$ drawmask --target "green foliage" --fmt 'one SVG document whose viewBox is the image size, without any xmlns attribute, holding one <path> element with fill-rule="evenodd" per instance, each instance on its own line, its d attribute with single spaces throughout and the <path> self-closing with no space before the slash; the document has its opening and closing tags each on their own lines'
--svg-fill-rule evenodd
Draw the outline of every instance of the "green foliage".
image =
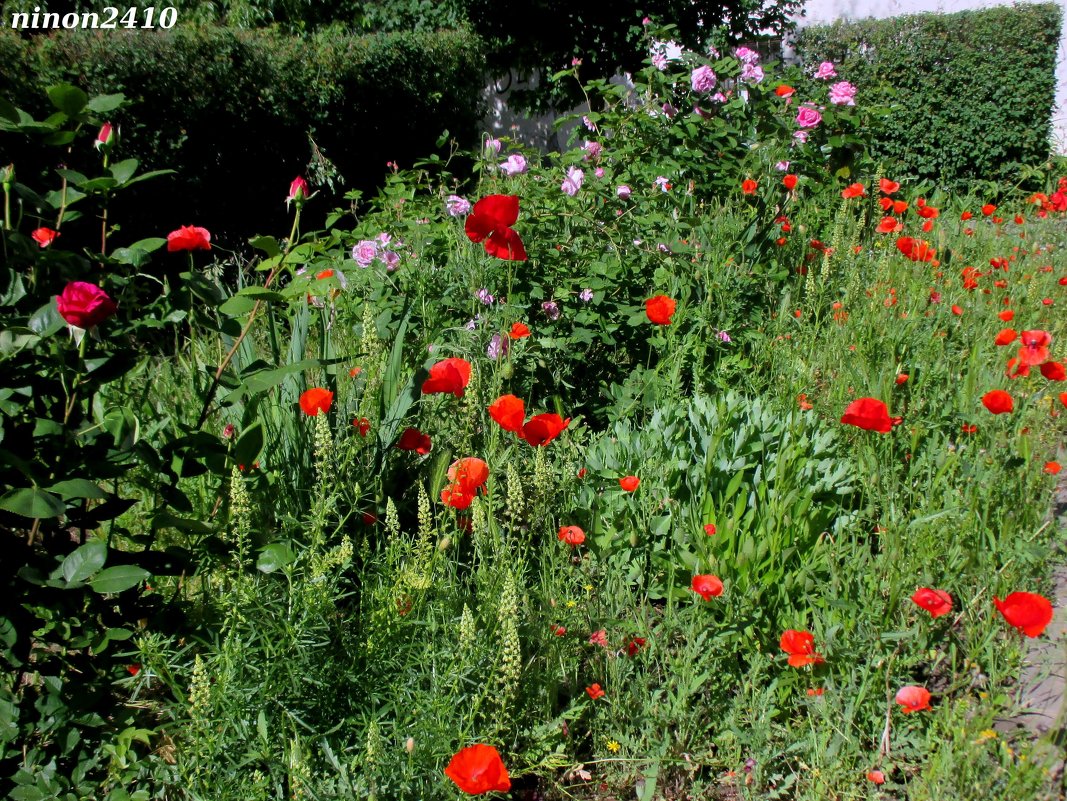
<svg viewBox="0 0 1067 801">
<path fill-rule="evenodd" d="M 465 31 L 407 32 L 355 37 L 339 28 L 322 28 L 313 34 L 287 35 L 276 29 L 247 31 L 182 25 L 164 33 L 115 31 L 104 37 L 90 31 L 65 31 L 24 39 L 9 30 L 0 34 L 0 51 L 6 54 L 0 77 L 11 102 L 40 115 L 43 89 L 58 82 L 70 82 L 93 94 L 124 92 L 132 102 L 123 110 L 109 116 L 129 143 L 126 152 L 149 168 L 176 168 L 179 178 L 169 179 L 172 191 L 148 208 L 141 204 L 119 202 L 116 210 L 129 231 L 146 232 L 168 219 L 171 227 L 196 221 L 232 245 L 255 233 L 285 225 L 284 191 L 295 174 L 305 174 L 317 188 L 333 189 L 342 175 L 348 185 L 366 189 L 379 184 L 387 161 L 408 163 L 433 150 L 443 130 L 465 143 L 473 142 L 481 115 L 483 46 L 479 37 Z M 52 168 L 48 151 L 21 146 L 6 153 L 26 175 Z M 227 195 L 240 185 L 247 200 L 235 207 Z M 75 153 L 68 167 L 82 169 Z"/>
<path fill-rule="evenodd" d="M 806 65 L 828 60 L 837 64 L 840 78 L 860 86 L 859 103 L 893 105 L 893 113 L 876 129 L 874 157 L 893 166 L 894 175 L 955 185 L 980 179 L 1016 183 L 1021 165 L 1037 165 L 1049 158 L 1051 113 L 1054 101 L 1056 56 L 1062 23 L 1062 9 L 1054 4 L 1028 4 L 940 15 L 928 14 L 806 27 L 799 32 L 798 51 Z"/>
</svg>

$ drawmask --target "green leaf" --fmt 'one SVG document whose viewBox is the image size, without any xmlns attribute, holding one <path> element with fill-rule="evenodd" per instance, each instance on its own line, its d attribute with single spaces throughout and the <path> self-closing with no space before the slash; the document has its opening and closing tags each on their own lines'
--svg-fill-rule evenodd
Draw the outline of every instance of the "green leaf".
<svg viewBox="0 0 1067 801">
<path fill-rule="evenodd" d="M 276 571 L 295 561 L 296 555 L 287 542 L 280 542 L 270 544 L 263 548 L 257 561 L 257 568 L 262 572 L 268 574 Z"/>
<path fill-rule="evenodd" d="M 105 564 L 108 550 L 106 543 L 102 540 L 93 539 L 87 542 L 68 555 L 60 565 L 61 574 L 68 584 L 79 583 L 84 581 L 99 571 Z"/>
<path fill-rule="evenodd" d="M 241 434 L 235 446 L 234 459 L 239 464 L 250 466 L 258 459 L 264 446 L 265 437 L 263 427 L 260 421 L 256 421 Z"/>
<path fill-rule="evenodd" d="M 131 158 L 111 165 L 110 171 L 115 180 L 121 185 L 126 183 L 133 175 L 136 171 L 139 164 L 138 160 Z"/>
<path fill-rule="evenodd" d="M 33 488 L 13 489 L 4 494 L 0 499 L 0 508 L 13 513 L 32 519 L 57 517 L 65 513 L 65 506 L 58 497 L 39 488 Z"/>
<path fill-rule="evenodd" d="M 49 99 L 57 109 L 71 117 L 77 116 L 88 105 L 88 96 L 83 90 L 68 84 L 62 84 L 48 88 L 47 92 Z"/>
<path fill-rule="evenodd" d="M 99 114 L 105 114 L 119 108 L 125 101 L 125 95 L 120 93 L 95 96 L 88 100 L 86 106 L 89 111 Z"/>
<path fill-rule="evenodd" d="M 255 306 L 255 301 L 247 297 L 236 295 L 231 297 L 217 307 L 220 312 L 228 317 L 234 318 L 243 316 L 250 313 Z"/>
<path fill-rule="evenodd" d="M 151 253 L 157 250 L 167 243 L 166 238 L 154 237 L 140 240 L 129 246 L 131 247 Z"/>
<path fill-rule="evenodd" d="M 47 489 L 58 494 L 64 499 L 79 498 L 106 499 L 107 495 L 100 487 L 90 480 L 79 478 L 75 478 L 56 483 Z"/>
<path fill-rule="evenodd" d="M 150 253 L 135 247 L 128 248 L 118 248 L 110 255 L 115 261 L 121 264 L 126 264 L 135 267 L 140 268 L 150 260 Z"/>
<path fill-rule="evenodd" d="M 120 565 L 102 570 L 89 584 L 94 591 L 103 594 L 113 594 L 127 590 L 148 579 L 151 575 L 148 571 L 133 565 Z"/>
<path fill-rule="evenodd" d="M 63 328 L 66 324 L 60 315 L 55 301 L 51 299 L 29 318 L 28 326 L 34 333 L 42 337 L 47 337 L 52 335 Z"/>
<path fill-rule="evenodd" d="M 280 246 L 275 238 L 270 236 L 258 236 L 249 240 L 249 244 L 253 247 L 264 252 L 269 257 L 275 257 L 280 256 L 281 252 Z"/>
</svg>

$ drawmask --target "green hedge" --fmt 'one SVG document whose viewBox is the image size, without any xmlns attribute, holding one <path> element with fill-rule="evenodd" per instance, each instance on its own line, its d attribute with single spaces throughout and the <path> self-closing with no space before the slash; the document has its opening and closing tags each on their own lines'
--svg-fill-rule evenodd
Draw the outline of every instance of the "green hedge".
<svg viewBox="0 0 1067 801">
<path fill-rule="evenodd" d="M 482 115 L 484 83 L 484 50 L 481 39 L 470 32 L 398 33 L 356 36 L 332 27 L 307 35 L 289 35 L 270 29 L 239 31 L 224 27 L 179 27 L 167 32 L 73 31 L 23 38 L 9 31 L 0 35 L 0 95 L 42 115 L 50 113 L 43 89 L 64 80 L 95 94 L 122 92 L 136 102 L 114 121 L 122 126 L 121 157 L 139 157 L 148 168 L 170 167 L 179 171 L 153 208 L 157 226 L 196 223 L 240 236 L 284 225 L 284 196 L 293 177 L 304 172 L 311 154 L 308 133 L 345 178 L 346 186 L 368 189 L 380 184 L 390 160 L 406 166 L 432 152 L 444 129 L 466 145 L 476 140 Z M 34 163 L 34 153 L 9 151 L 17 140 L 5 142 L 5 161 Z M 133 207 L 122 220 L 143 211 Z M 42 160 L 36 166 L 43 169 L 53 166 Z"/>
<path fill-rule="evenodd" d="M 1062 19 L 1061 9 L 1055 4 L 1003 7 L 944 15 L 926 14 L 805 28 L 799 33 L 798 53 L 809 67 L 827 60 L 837 64 L 840 77 L 859 86 L 859 102 L 897 106 L 877 132 L 875 156 L 892 166 L 893 175 L 927 178 L 948 184 L 975 179 L 1010 180 L 1016 177 L 1018 164 L 1038 164 L 1049 157 L 1051 116 L 1055 91 L 1055 69 Z"/>
</svg>

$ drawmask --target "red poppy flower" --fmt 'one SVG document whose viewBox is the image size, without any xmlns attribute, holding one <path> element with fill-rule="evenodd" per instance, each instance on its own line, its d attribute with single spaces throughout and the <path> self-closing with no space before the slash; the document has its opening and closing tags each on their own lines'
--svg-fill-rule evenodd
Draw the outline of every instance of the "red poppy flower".
<svg viewBox="0 0 1067 801">
<path fill-rule="evenodd" d="M 1012 379 L 1029 376 L 1030 371 L 1030 367 L 1020 363 L 1018 358 L 1014 357 L 1008 360 L 1005 375 Z"/>
<path fill-rule="evenodd" d="M 206 228 L 191 226 L 183 226 L 178 229 L 169 233 L 167 237 L 167 248 L 168 252 L 203 250 L 211 250 L 210 244 L 211 234 Z"/>
<path fill-rule="evenodd" d="M 506 431 L 518 433 L 522 430 L 525 417 L 525 408 L 523 400 L 513 395 L 508 394 L 500 397 L 488 407 L 489 414 L 496 423 Z"/>
<path fill-rule="evenodd" d="M 981 399 L 984 406 L 993 414 L 1001 414 L 1013 412 L 1014 405 L 1012 396 L 1006 391 L 997 389 L 987 392 Z"/>
<path fill-rule="evenodd" d="M 893 202 L 893 213 L 897 215 L 903 214 L 908 208 L 908 203 L 902 200 L 898 200 Z"/>
<path fill-rule="evenodd" d="M 652 297 L 646 300 L 646 314 L 651 323 L 658 325 L 667 325 L 671 323 L 671 317 L 675 312 L 677 304 L 675 300 L 663 294 Z"/>
<path fill-rule="evenodd" d="M 895 218 L 890 216 L 882 219 L 876 228 L 876 231 L 881 234 L 886 234 L 900 231 L 904 228 L 901 223 Z"/>
<path fill-rule="evenodd" d="M 640 479 L 638 477 L 630 475 L 619 479 L 619 484 L 622 489 L 627 492 L 632 492 L 637 489 L 640 483 Z"/>
<path fill-rule="evenodd" d="M 465 233 L 472 242 L 479 243 L 484 242 L 485 251 L 490 255 L 504 260 L 521 261 L 527 260 L 527 255 L 520 237 L 511 227 L 517 220 L 519 209 L 519 200 L 518 196 L 490 195 L 477 201 L 472 212 L 465 220 Z"/>
<path fill-rule="evenodd" d="M 366 437 L 369 432 L 371 425 L 369 419 L 365 417 L 363 417 L 353 421 L 353 426 L 356 427 L 362 437 Z"/>
<path fill-rule="evenodd" d="M 533 416 L 522 428 L 521 437 L 532 446 L 544 446 L 557 437 L 570 424 L 570 418 L 563 419 L 558 414 L 550 413 Z"/>
<path fill-rule="evenodd" d="M 717 597 L 722 595 L 724 587 L 723 583 L 717 576 L 709 574 L 694 575 L 691 584 L 692 590 L 702 597 L 706 601 L 710 601 L 713 597 Z"/>
<path fill-rule="evenodd" d="M 564 637 L 567 631 L 566 627 L 559 625 L 554 625 L 552 628 L 552 632 L 555 636 L 560 637 Z"/>
<path fill-rule="evenodd" d="M 600 683 L 596 683 L 586 688 L 586 692 L 593 701 L 597 700 L 606 694 L 599 684 Z"/>
<path fill-rule="evenodd" d="M 1018 354 L 1020 363 L 1030 366 L 1037 365 L 1047 360 L 1049 355 L 1048 347 L 1051 343 L 1051 335 L 1045 330 L 1028 330 L 1021 333 L 1021 346 Z"/>
<path fill-rule="evenodd" d="M 1061 465 L 1055 461 L 1051 461 L 1044 463 L 1043 472 L 1050 475 L 1057 475 L 1062 469 Z"/>
<path fill-rule="evenodd" d="M 717 529 L 715 524 L 708 524 L 704 525 L 704 531 L 707 536 L 712 536 L 717 533 Z"/>
<path fill-rule="evenodd" d="M 775 94 L 780 97 L 789 97 L 794 94 L 795 90 L 794 88 L 786 84 L 782 84 L 775 88 Z"/>
<path fill-rule="evenodd" d="M 1067 392 L 1059 393 L 1059 399 L 1061 403 L 1064 407 L 1067 407 Z"/>
<path fill-rule="evenodd" d="M 861 183 L 856 182 L 852 184 L 841 191 L 841 197 L 847 199 L 862 197 L 866 195 L 866 187 Z"/>
<path fill-rule="evenodd" d="M 958 305 L 951 305 L 951 311 L 953 315 L 958 316 L 962 316 L 964 310 Z"/>
<path fill-rule="evenodd" d="M 932 619 L 951 612 L 953 605 L 951 596 L 946 591 L 923 587 L 919 589 L 910 597 L 912 601 L 931 614 Z"/>
<path fill-rule="evenodd" d="M 965 221 L 969 220 L 973 218 L 973 213 L 967 211 L 962 212 L 960 217 L 961 221 Z"/>
<path fill-rule="evenodd" d="M 1008 309 L 1000 312 L 998 316 L 1001 320 L 1005 322 L 1009 322 L 1013 320 L 1015 314 L 1013 310 Z"/>
<path fill-rule="evenodd" d="M 872 770 L 867 773 L 866 778 L 874 784 L 879 785 L 884 784 L 885 780 L 885 774 L 880 770 Z"/>
<path fill-rule="evenodd" d="M 48 246 L 61 234 L 54 230 L 46 227 L 42 227 L 35 230 L 31 233 L 31 237 L 42 249 Z"/>
<path fill-rule="evenodd" d="M 755 194 L 758 186 L 757 181 L 750 179 L 745 179 L 742 183 L 742 192 L 747 195 Z"/>
<path fill-rule="evenodd" d="M 988 216 L 992 215 L 997 208 L 997 206 L 993 204 L 986 204 L 982 206 L 981 210 L 984 216 Z"/>
<path fill-rule="evenodd" d="M 977 425 L 971 424 L 962 424 L 961 429 L 962 433 L 969 434 L 975 434 L 978 429 Z"/>
<path fill-rule="evenodd" d="M 825 661 L 814 649 L 814 636 L 808 631 L 786 630 L 780 640 L 780 648 L 789 655 L 788 664 L 797 668 L 821 663 Z"/>
<path fill-rule="evenodd" d="M 995 344 L 998 346 L 1006 346 L 1015 340 L 1018 335 L 1014 329 L 1008 328 L 1003 328 L 998 334 L 995 339 Z"/>
<path fill-rule="evenodd" d="M 1016 628 L 1027 637 L 1039 637 L 1053 617 L 1053 610 L 1050 601 L 1041 595 L 1027 592 L 1013 592 L 1002 601 L 994 596 L 994 603 L 1008 624 Z"/>
<path fill-rule="evenodd" d="M 930 709 L 930 692 L 921 686 L 908 685 L 899 689 L 895 698 L 896 702 L 903 707 L 903 713 L 908 714 L 924 710 Z"/>
<path fill-rule="evenodd" d="M 864 397 L 850 403 L 841 419 L 841 423 L 856 426 L 862 429 L 882 433 L 887 433 L 891 431 L 893 426 L 899 424 L 903 418 L 890 418 L 885 403 L 874 398 Z"/>
<path fill-rule="evenodd" d="M 476 494 L 487 482 L 489 475 L 488 465 L 481 459 L 474 457 L 466 457 L 455 462 L 448 468 L 447 477 L 451 483 L 441 491 L 441 499 L 443 504 L 459 509 L 465 509 L 469 508 Z"/>
<path fill-rule="evenodd" d="M 56 298 L 56 307 L 59 314 L 69 325 L 88 330 L 100 324 L 117 312 L 117 305 L 103 289 L 92 283 L 77 281 L 66 284 L 64 289 Z"/>
<path fill-rule="evenodd" d="M 901 385 L 905 383 L 909 380 L 909 375 L 905 373 L 901 373 L 896 376 L 895 382 L 897 386 Z"/>
<path fill-rule="evenodd" d="M 1040 371 L 1043 377 L 1050 381 L 1063 381 L 1067 380 L 1067 372 L 1063 363 L 1054 361 L 1048 361 L 1040 365 Z"/>
<path fill-rule="evenodd" d="M 452 393 L 458 398 L 462 398 L 469 382 L 472 368 L 471 364 L 462 358 L 449 358 L 435 364 L 430 368 L 429 377 L 422 385 L 422 394 L 445 393 Z"/>
<path fill-rule="evenodd" d="M 626 651 L 628 656 L 632 658 L 645 646 L 647 641 L 646 638 L 633 636 L 626 642 Z"/>
<path fill-rule="evenodd" d="M 565 542 L 573 547 L 581 545 L 585 540 L 585 533 L 579 526 L 561 526 L 558 533 L 558 539 Z"/>
<path fill-rule="evenodd" d="M 324 388 L 311 388 L 302 393 L 299 400 L 299 404 L 304 413 L 309 416 L 317 416 L 320 412 L 325 414 L 329 411 L 334 397 L 334 393 Z"/>
<path fill-rule="evenodd" d="M 141 664 L 135 663 L 130 665 L 126 668 L 128 673 L 132 676 L 137 676 L 141 670 Z"/>
<path fill-rule="evenodd" d="M 899 251 L 908 258 L 914 261 L 933 262 L 936 252 L 928 243 L 922 240 L 904 236 L 897 239 L 896 246 Z"/>
<path fill-rule="evenodd" d="M 782 180 L 783 185 L 788 191 L 792 191 L 796 187 L 798 179 L 796 175 L 791 174 L 787 174 Z"/>
<path fill-rule="evenodd" d="M 508 335 L 511 339 L 519 339 L 529 337 L 531 334 L 529 327 L 523 323 L 519 322 L 512 323 L 512 325 Z"/>
<path fill-rule="evenodd" d="M 933 219 L 939 216 L 939 209 L 927 205 L 923 205 L 917 209 L 917 214 L 921 217 L 927 220 Z"/>
<path fill-rule="evenodd" d="M 879 185 L 880 191 L 885 194 L 895 194 L 900 188 L 900 183 L 884 178 L 880 178 Z"/>
<path fill-rule="evenodd" d="M 432 447 L 431 438 L 414 427 L 409 427 L 404 430 L 395 447 L 401 450 L 414 451 L 420 455 L 426 455 L 431 451 Z"/>
<path fill-rule="evenodd" d="M 477 795 L 493 792 L 508 792 L 511 787 L 510 778 L 497 749 L 490 745 L 476 744 L 463 749 L 454 755 L 444 771 L 445 775 L 452 780 L 462 792 L 472 795 Z"/>
</svg>

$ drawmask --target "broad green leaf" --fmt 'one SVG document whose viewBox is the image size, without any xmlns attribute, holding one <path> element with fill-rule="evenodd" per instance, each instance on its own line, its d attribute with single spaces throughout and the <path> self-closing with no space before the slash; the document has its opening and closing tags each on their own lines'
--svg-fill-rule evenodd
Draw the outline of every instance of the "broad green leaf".
<svg viewBox="0 0 1067 801">
<path fill-rule="evenodd" d="M 89 480 L 81 478 L 75 478 L 56 483 L 47 489 L 52 492 L 56 493 L 65 499 L 79 498 L 105 499 L 107 495 L 98 485 Z"/>
<path fill-rule="evenodd" d="M 87 542 L 68 555 L 61 564 L 60 568 L 63 578 L 70 584 L 84 581 L 99 571 L 105 564 L 108 550 L 106 543 L 102 540 L 94 539 Z"/>
<path fill-rule="evenodd" d="M 264 252 L 269 257 L 275 257 L 280 256 L 281 250 L 277 241 L 274 237 L 266 236 L 258 236 L 249 240 L 249 244 L 253 247 Z"/>
<path fill-rule="evenodd" d="M 264 446 L 265 438 L 262 422 L 256 421 L 243 432 L 236 443 L 234 454 L 235 461 L 239 464 L 250 466 L 258 459 Z"/>
<path fill-rule="evenodd" d="M 263 548 L 257 561 L 257 567 L 260 571 L 268 574 L 276 571 L 295 561 L 296 555 L 287 542 L 276 542 Z"/>
<path fill-rule="evenodd" d="M 88 96 L 83 90 L 68 84 L 61 84 L 49 88 L 47 92 L 49 99 L 58 110 L 71 117 L 77 116 L 86 106 L 89 100 Z"/>
<path fill-rule="evenodd" d="M 232 318 L 241 317 L 250 313 L 255 306 L 255 301 L 250 298 L 238 295 L 230 297 L 217 308 L 221 313 Z"/>
<path fill-rule="evenodd" d="M 131 565 L 121 565 L 104 569 L 89 583 L 93 590 L 102 594 L 110 594 L 117 593 L 127 590 L 148 579 L 151 574 L 142 568 Z"/>
<path fill-rule="evenodd" d="M 138 160 L 131 158 L 117 163 L 110 166 L 110 171 L 113 177 L 120 185 L 126 183 L 133 175 L 136 171 L 139 164 Z"/>
<path fill-rule="evenodd" d="M 89 111 L 99 114 L 105 114 L 119 108 L 125 101 L 125 95 L 120 93 L 95 96 L 88 100 L 86 107 Z"/>
<path fill-rule="evenodd" d="M 13 513 L 32 519 L 57 517 L 65 513 L 65 506 L 58 497 L 37 487 L 10 490 L 0 498 L 0 508 Z"/>
</svg>

